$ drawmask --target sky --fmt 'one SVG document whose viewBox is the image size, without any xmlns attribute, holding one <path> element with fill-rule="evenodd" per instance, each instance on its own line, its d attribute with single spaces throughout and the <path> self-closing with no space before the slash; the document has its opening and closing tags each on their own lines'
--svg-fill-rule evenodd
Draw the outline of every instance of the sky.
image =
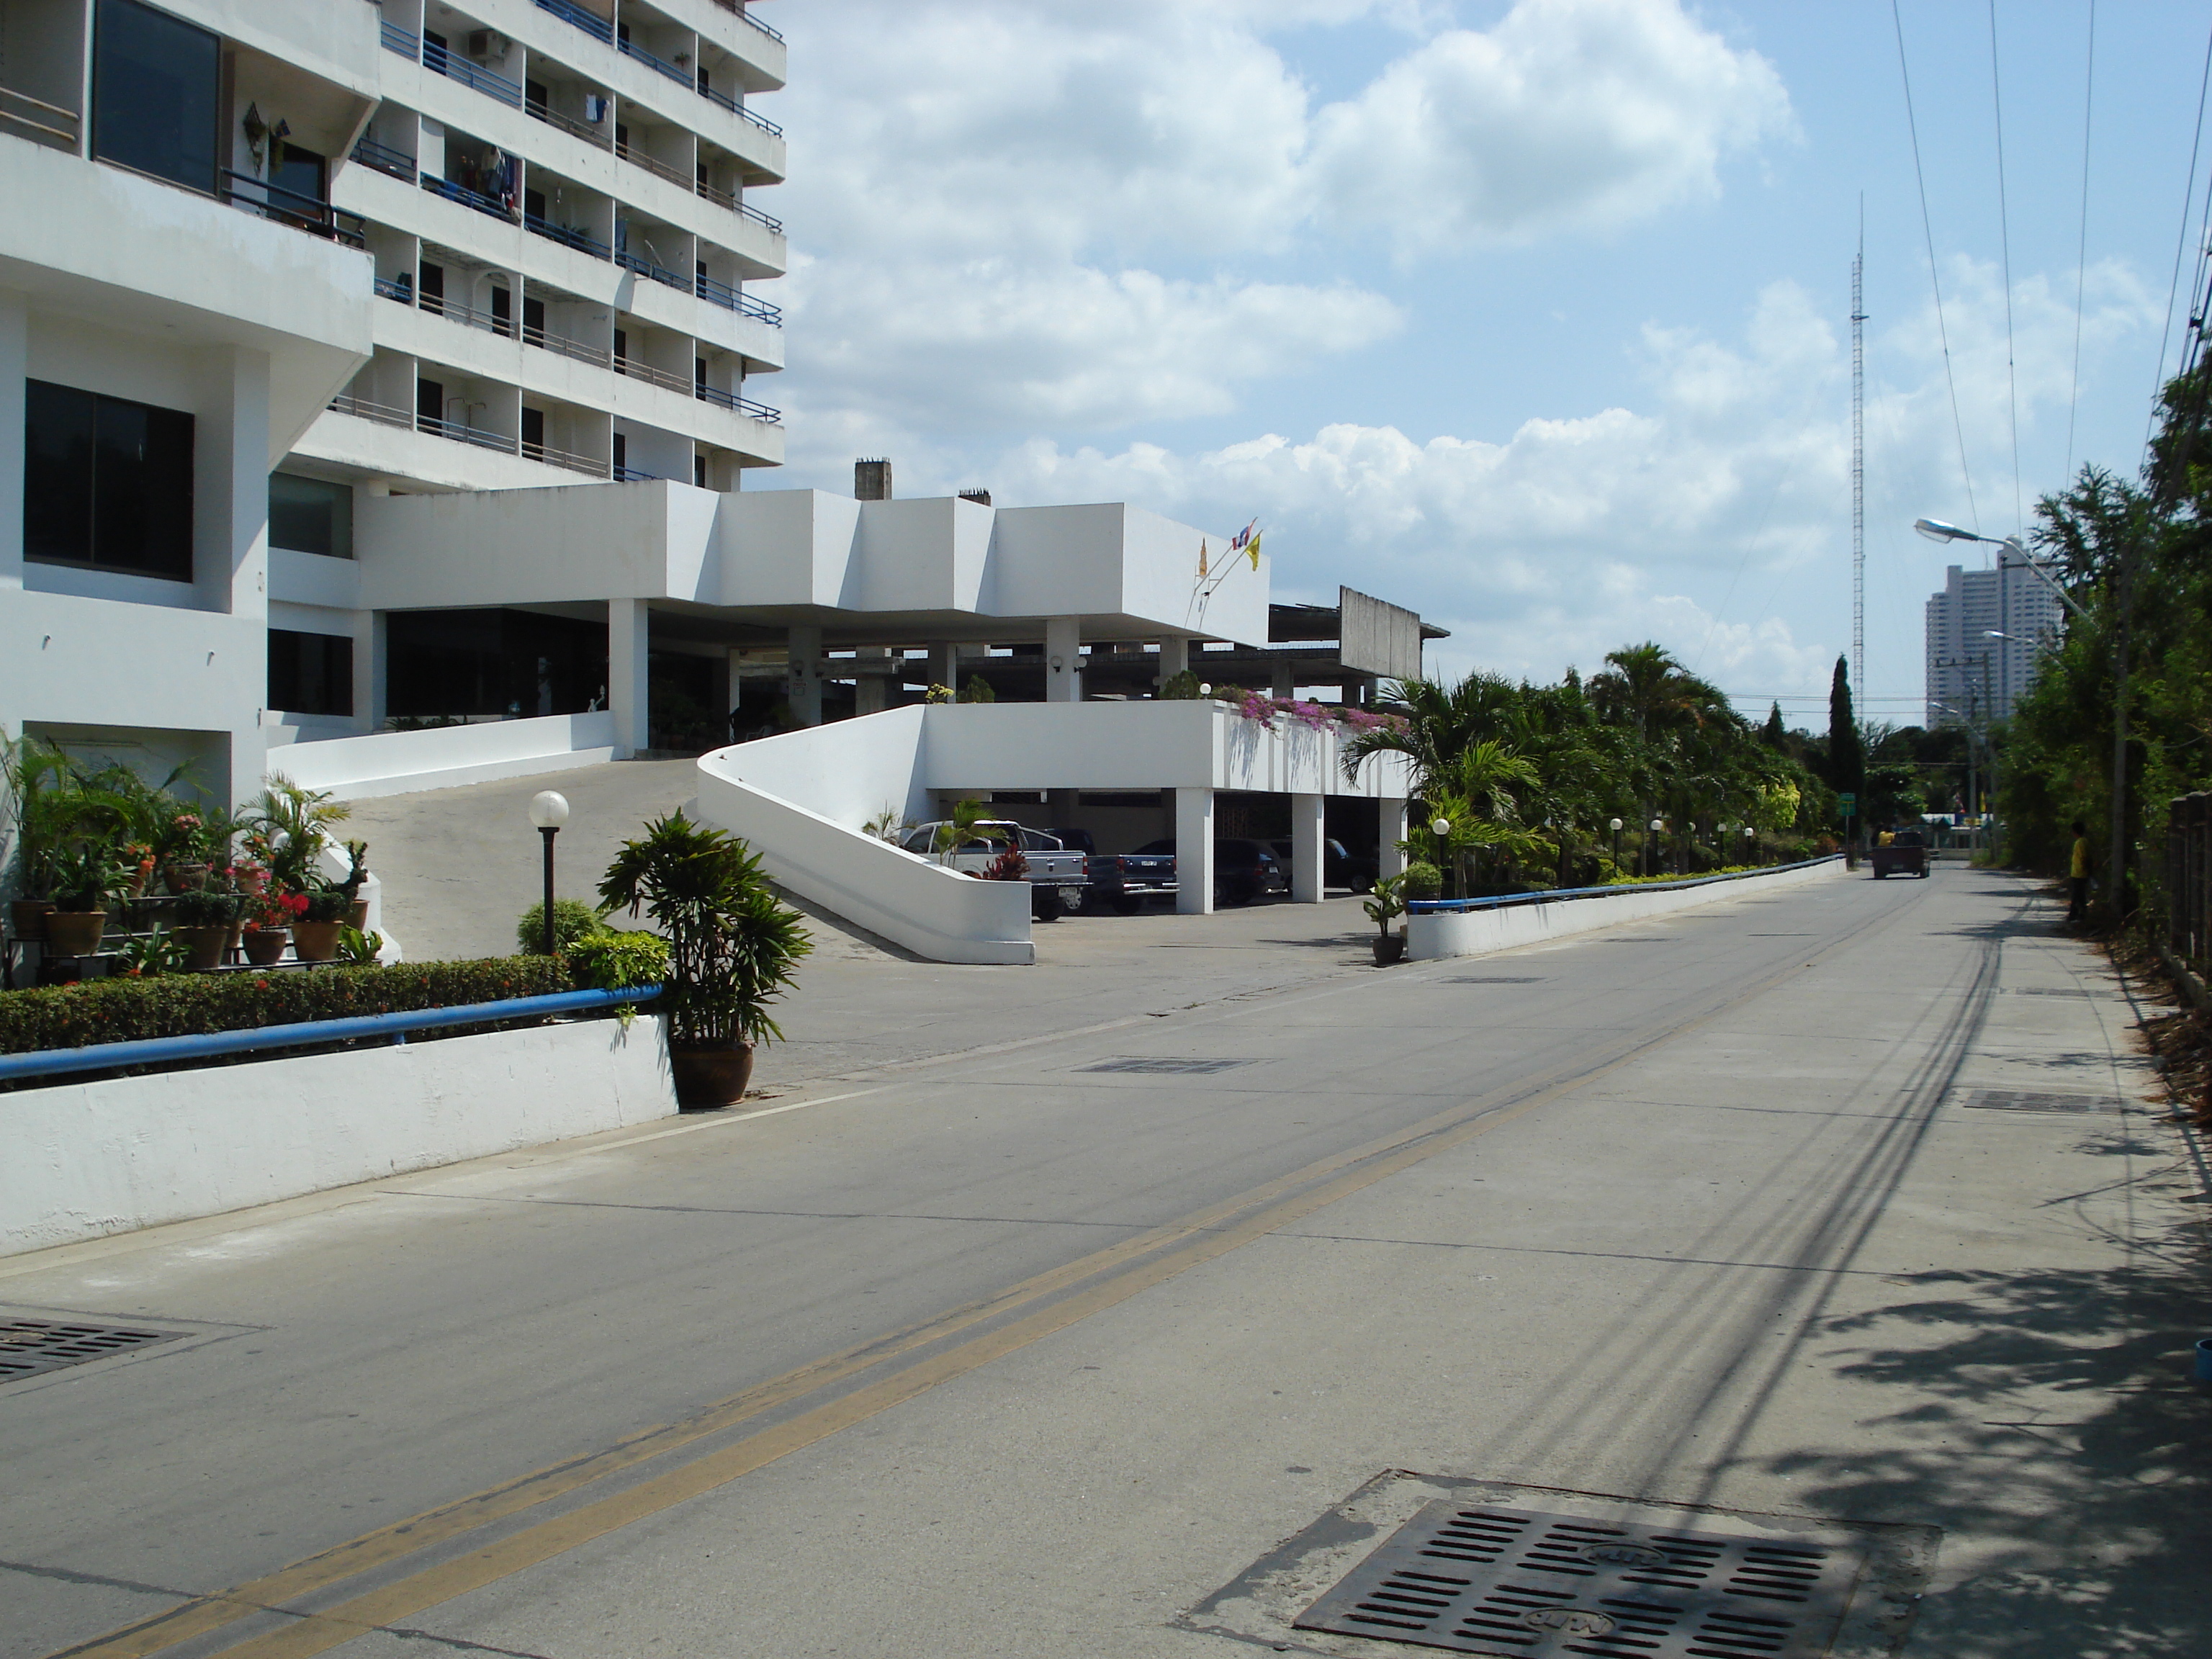
<svg viewBox="0 0 2212 1659">
<path fill-rule="evenodd" d="M 1414 609 L 1453 634 L 1429 649 L 1432 675 L 1484 669 L 1547 682 L 1624 644 L 1655 638 L 1756 714 L 1778 697 L 1793 724 L 1822 725 L 1830 669 L 1851 641 L 1850 276 L 1864 218 L 1866 330 L 1866 715 L 1904 722 L 1921 714 L 1923 605 L 1950 563 L 1982 564 L 1984 549 L 1929 544 L 1910 528 L 1923 514 L 2006 536 L 2086 462 L 2135 473 L 2163 359 L 2170 373 L 2197 269 L 2212 147 L 2192 165 L 2208 48 L 2203 7 L 2142 0 L 1917 0 L 1692 5 L 1647 0 L 782 0 L 762 10 L 790 40 L 790 87 L 760 103 L 789 133 L 790 181 L 751 197 L 788 224 L 787 370 L 747 389 L 787 410 L 788 465 L 756 485 L 850 490 L 854 457 L 890 455 L 902 496 L 987 487 L 1000 506 L 1125 499 L 1220 535 L 1259 520 L 1279 599 L 1333 603 L 1339 581 Z"/>
</svg>

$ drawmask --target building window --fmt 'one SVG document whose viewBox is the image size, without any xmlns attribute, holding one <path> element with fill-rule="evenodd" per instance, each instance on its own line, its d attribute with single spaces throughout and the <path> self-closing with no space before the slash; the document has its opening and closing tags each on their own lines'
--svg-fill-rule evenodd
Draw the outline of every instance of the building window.
<svg viewBox="0 0 2212 1659">
<path fill-rule="evenodd" d="M 27 384 L 24 536 L 27 558 L 187 581 L 192 579 L 193 416 L 33 380 Z"/>
<path fill-rule="evenodd" d="M 353 712 L 353 641 L 350 637 L 271 629 L 268 630 L 268 706 L 273 709 L 304 714 L 350 717 Z"/>
<path fill-rule="evenodd" d="M 219 123 L 220 46 L 218 36 L 134 0 L 99 0 L 94 67 L 94 151 L 96 156 L 204 192 L 216 191 Z"/>
<path fill-rule="evenodd" d="M 280 472 L 270 476 L 269 538 L 271 547 L 339 558 L 352 559 L 353 489 L 349 485 Z"/>
</svg>

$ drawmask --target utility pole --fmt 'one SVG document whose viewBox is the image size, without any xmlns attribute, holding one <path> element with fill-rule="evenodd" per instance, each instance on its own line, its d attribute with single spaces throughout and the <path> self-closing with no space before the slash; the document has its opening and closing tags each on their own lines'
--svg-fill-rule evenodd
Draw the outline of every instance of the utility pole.
<svg viewBox="0 0 2212 1659">
<path fill-rule="evenodd" d="M 2127 881 L 2131 860 L 2125 841 L 2126 818 L 2130 614 L 2131 609 L 2134 532 L 2122 538 L 2117 557 L 2114 658 L 2114 746 L 2112 775 L 2109 869 L 2112 885 L 2111 901 L 2114 922 L 2124 920 L 2127 913 Z"/>
<path fill-rule="evenodd" d="M 1851 290 L 1852 454 L 1851 460 L 1853 585 L 1852 673 L 1854 684 L 1863 690 L 1866 683 L 1864 664 L 1864 541 L 1863 323 L 1867 320 L 1863 301 L 1863 198 L 1862 195 L 1858 251 L 1853 261 Z"/>
</svg>

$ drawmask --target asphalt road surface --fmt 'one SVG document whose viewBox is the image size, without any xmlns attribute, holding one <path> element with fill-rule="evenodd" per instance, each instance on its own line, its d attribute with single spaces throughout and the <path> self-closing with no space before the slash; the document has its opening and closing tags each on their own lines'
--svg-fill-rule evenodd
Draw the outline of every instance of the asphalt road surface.
<svg viewBox="0 0 2212 1659">
<path fill-rule="evenodd" d="M 1347 1564 L 1374 1541 L 1341 1516 L 1467 1481 L 1549 1494 L 1538 1510 L 1689 1504 L 1917 1542 L 1923 1599 L 1898 1589 L 1880 1650 L 1932 1657 L 2212 1652 L 2206 1397 L 2187 1378 L 2207 1300 L 2198 1150 L 2154 1103 L 2129 994 L 2027 884 L 1950 866 L 1928 882 L 1831 881 L 1475 961 L 1365 969 L 1343 904 L 1055 934 L 1056 967 L 955 971 L 855 954 L 824 962 L 793 1010 L 793 1048 L 763 1065 L 781 1091 L 753 1115 L 691 1119 L 0 1263 L 0 1311 L 173 1328 L 176 1340 L 0 1388 L 0 1655 L 690 1656 L 1231 1656 L 1273 1649 L 1406 1658 L 1430 1650 L 1290 1631 L 1285 1542 L 1321 1538 Z M 302 1112 L 374 1111 L 374 1101 L 302 1100 Z"/>
</svg>

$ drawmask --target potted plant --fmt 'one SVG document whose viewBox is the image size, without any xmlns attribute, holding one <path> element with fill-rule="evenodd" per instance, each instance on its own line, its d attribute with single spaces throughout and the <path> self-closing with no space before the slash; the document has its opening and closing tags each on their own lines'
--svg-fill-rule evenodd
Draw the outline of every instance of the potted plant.
<svg viewBox="0 0 2212 1659">
<path fill-rule="evenodd" d="M 163 882 L 173 895 L 203 889 L 207 884 L 210 866 L 203 851 L 206 821 L 197 812 L 181 811 L 173 814 L 164 829 L 159 853 Z"/>
<path fill-rule="evenodd" d="M 290 941 L 289 925 L 308 908 L 306 895 L 294 893 L 277 895 L 263 892 L 248 898 L 250 908 L 240 942 L 249 963 L 267 967 L 279 961 Z"/>
<path fill-rule="evenodd" d="M 291 924 L 295 955 L 301 961 L 327 962 L 336 959 L 340 933 L 349 924 L 353 902 L 339 889 L 324 886 L 301 896 L 306 901 Z"/>
<path fill-rule="evenodd" d="M 233 927 L 240 919 L 240 902 L 237 895 L 217 889 L 204 887 L 187 890 L 177 895 L 172 909 L 175 919 L 170 935 L 185 951 L 185 965 L 189 971 L 209 972 L 220 966 L 232 939 Z"/>
<path fill-rule="evenodd" d="M 129 873 L 126 886 L 126 896 L 135 899 L 143 895 L 156 866 L 151 845 L 141 842 L 125 844 L 122 850 L 123 861 Z"/>
<path fill-rule="evenodd" d="M 1406 904 L 1401 894 L 1407 878 L 1403 873 L 1378 879 L 1362 907 L 1368 917 L 1377 923 L 1380 931 L 1372 946 L 1376 967 L 1392 965 L 1402 960 L 1408 943 L 1403 932 L 1392 932 L 1391 922 L 1405 913 Z"/>
<path fill-rule="evenodd" d="M 367 842 L 349 841 L 344 843 L 349 866 L 348 875 L 337 884 L 337 888 L 345 897 L 348 907 L 347 924 L 358 932 L 366 928 L 368 902 L 359 896 L 359 890 L 369 872 L 365 863 Z"/>
<path fill-rule="evenodd" d="M 50 851 L 46 860 L 48 879 L 57 907 L 44 917 L 46 947 L 57 957 L 87 957 L 97 952 L 107 919 L 107 906 L 126 890 L 127 872 L 113 843 L 92 838 Z"/>
<path fill-rule="evenodd" d="M 656 924 L 670 947 L 671 979 L 662 1001 L 667 1011 L 669 1045 L 679 1106 L 687 1109 L 714 1109 L 739 1101 L 750 1078 L 756 1045 L 782 1036 L 766 1007 L 793 983 L 794 965 L 813 948 L 798 915 L 778 902 L 756 854 L 722 831 L 694 823 L 680 811 L 647 823 L 643 837 L 626 842 L 599 885 L 603 910 L 644 911 Z"/>
</svg>

